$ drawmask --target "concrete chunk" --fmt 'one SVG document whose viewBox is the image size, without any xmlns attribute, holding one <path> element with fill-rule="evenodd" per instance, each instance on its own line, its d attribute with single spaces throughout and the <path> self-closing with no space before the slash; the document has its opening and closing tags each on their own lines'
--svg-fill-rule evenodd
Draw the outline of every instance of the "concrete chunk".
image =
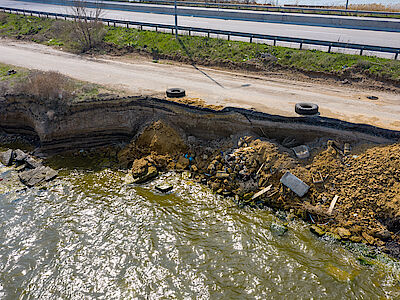
<svg viewBox="0 0 400 300">
<path fill-rule="evenodd" d="M 297 177 L 288 171 L 284 174 L 280 180 L 280 182 L 290 189 L 300 197 L 303 197 L 308 191 L 310 187 Z"/>
<path fill-rule="evenodd" d="M 297 157 L 297 158 L 301 159 L 305 159 L 309 157 L 310 157 L 309 149 L 306 145 L 302 145 L 297 147 L 292 148 L 292 149 Z"/>
</svg>

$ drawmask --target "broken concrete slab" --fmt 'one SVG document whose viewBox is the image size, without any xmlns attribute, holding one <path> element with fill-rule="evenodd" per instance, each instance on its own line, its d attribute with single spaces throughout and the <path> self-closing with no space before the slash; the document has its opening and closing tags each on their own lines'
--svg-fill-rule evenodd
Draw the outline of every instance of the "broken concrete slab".
<svg viewBox="0 0 400 300">
<path fill-rule="evenodd" d="M 17 150 L 14 150 L 14 158 L 13 156 L 14 161 L 19 162 L 21 162 L 25 160 L 28 156 L 28 154 L 27 154 L 23 151 L 19 149 L 15 149 Z"/>
<path fill-rule="evenodd" d="M 6 166 L 10 166 L 12 162 L 13 156 L 13 150 L 11 149 L 8 150 L 0 153 L 0 159 L 1 163 L 5 165 Z"/>
<path fill-rule="evenodd" d="M 28 156 L 25 157 L 24 161 L 27 165 L 30 168 L 34 169 L 39 167 L 43 165 L 39 162 L 39 161 L 28 155 Z"/>
<path fill-rule="evenodd" d="M 250 199 L 254 200 L 260 197 L 272 189 L 272 185 L 269 185 L 269 186 L 265 188 L 253 195 L 254 196 Z"/>
<path fill-rule="evenodd" d="M 297 177 L 288 171 L 281 177 L 280 182 L 290 189 L 300 197 L 303 197 L 308 191 L 310 187 L 305 183 Z"/>
<path fill-rule="evenodd" d="M 302 159 L 306 159 L 310 157 L 310 155 L 309 148 L 305 145 L 302 145 L 292 148 L 297 158 Z"/>
<path fill-rule="evenodd" d="M 25 171 L 21 173 L 18 175 L 21 181 L 21 182 L 30 187 L 34 186 L 44 181 L 48 181 L 54 179 L 58 174 L 58 172 L 50 168 L 50 167 L 41 166 L 39 167 L 31 170 Z"/>
</svg>

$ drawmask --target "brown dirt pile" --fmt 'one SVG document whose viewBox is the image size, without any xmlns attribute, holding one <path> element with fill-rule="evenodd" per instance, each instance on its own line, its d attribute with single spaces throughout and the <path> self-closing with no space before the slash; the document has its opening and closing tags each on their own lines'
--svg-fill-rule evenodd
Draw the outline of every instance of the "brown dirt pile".
<svg viewBox="0 0 400 300">
<path fill-rule="evenodd" d="M 119 153 L 120 161 L 133 164 L 132 174 L 140 173 L 141 159 L 145 158 L 146 164 L 154 166 L 160 171 L 165 170 L 189 171 L 193 180 L 206 184 L 218 194 L 235 197 L 235 201 L 241 206 L 246 205 L 258 207 L 268 206 L 289 211 L 310 222 L 318 224 L 321 230 L 331 232 L 343 239 L 348 239 L 354 242 L 364 242 L 372 245 L 383 246 L 387 242 L 399 245 L 400 239 L 397 234 L 400 229 L 400 144 L 381 146 L 371 146 L 366 150 L 350 153 L 345 152 L 342 144 L 329 140 L 312 159 L 298 160 L 292 151 L 272 142 L 251 137 L 241 137 L 236 144 L 232 139 L 215 147 L 211 147 L 192 137 L 192 142 L 188 141 L 171 127 L 161 121 L 157 121 L 145 129 L 135 140 Z M 279 181 L 287 170 L 311 187 L 308 192 L 302 199 Z M 338 199 L 332 213 L 328 213 L 328 208 L 336 195 Z M 260 195 L 254 194 L 271 185 L 271 189 Z"/>
<path fill-rule="evenodd" d="M 373 244 L 382 244 L 374 238 L 386 240 L 390 237 L 388 230 L 394 233 L 400 230 L 400 144 L 373 147 L 358 155 L 343 156 L 339 151 L 331 147 L 321 153 L 314 158 L 308 169 L 308 179 L 310 174 L 318 178 L 320 172 L 323 178 L 328 177 L 323 184 L 313 184 L 309 194 L 310 203 L 327 210 L 332 200 L 336 194 L 339 198 L 335 207 L 336 215 L 335 220 L 336 224 L 332 224 L 330 228 L 337 227 L 336 231 L 341 227 L 348 229 L 352 234 L 353 240 L 358 241 L 364 240 Z M 397 239 L 397 235 L 392 235 L 392 239 Z"/>
<path fill-rule="evenodd" d="M 183 139 L 177 131 L 161 120 L 158 121 L 145 128 L 129 145 L 119 152 L 118 156 L 119 160 L 123 165 L 127 165 L 135 160 L 152 154 L 154 160 L 159 161 L 164 167 L 171 159 L 170 157 L 175 155 L 178 153 L 183 153 L 188 149 Z"/>
</svg>

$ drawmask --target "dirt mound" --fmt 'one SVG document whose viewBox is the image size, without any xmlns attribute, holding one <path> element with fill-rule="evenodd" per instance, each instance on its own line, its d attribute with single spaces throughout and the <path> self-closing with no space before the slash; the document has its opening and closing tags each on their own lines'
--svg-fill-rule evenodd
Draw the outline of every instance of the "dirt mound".
<svg viewBox="0 0 400 300">
<path fill-rule="evenodd" d="M 161 155 L 166 154 L 172 155 L 178 153 L 186 151 L 187 147 L 183 139 L 176 130 L 161 120 L 159 120 L 148 127 L 141 133 L 135 142 L 136 146 L 140 149 L 150 152 L 154 152 Z"/>
<path fill-rule="evenodd" d="M 182 136 L 174 129 L 172 127 L 161 120 L 158 120 L 143 130 L 129 145 L 119 152 L 118 156 L 120 163 L 127 165 L 137 159 L 150 154 L 154 156 L 174 156 L 180 153 L 185 153 L 188 148 Z"/>
</svg>

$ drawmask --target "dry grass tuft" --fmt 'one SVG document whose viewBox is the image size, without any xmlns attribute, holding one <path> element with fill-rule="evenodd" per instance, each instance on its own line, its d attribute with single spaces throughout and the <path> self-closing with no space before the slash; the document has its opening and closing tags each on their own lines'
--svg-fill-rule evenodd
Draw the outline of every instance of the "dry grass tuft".
<svg viewBox="0 0 400 300">
<path fill-rule="evenodd" d="M 15 88 L 15 92 L 19 93 L 28 94 L 35 96 L 43 100 L 58 100 L 67 99 L 71 98 L 70 87 L 70 82 L 69 78 L 57 72 L 50 71 L 46 72 L 40 71 L 32 71 L 28 77 L 25 81 L 19 83 Z"/>
</svg>

